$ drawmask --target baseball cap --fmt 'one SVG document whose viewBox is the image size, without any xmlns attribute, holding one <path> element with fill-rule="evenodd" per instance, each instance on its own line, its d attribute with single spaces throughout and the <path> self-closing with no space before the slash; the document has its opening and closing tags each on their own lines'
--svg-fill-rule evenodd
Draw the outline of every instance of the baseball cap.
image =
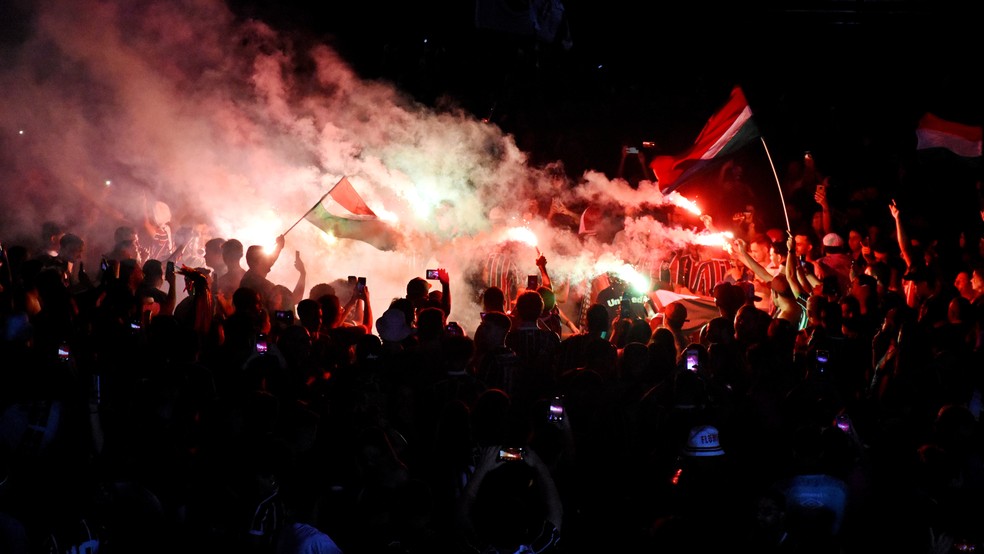
<svg viewBox="0 0 984 554">
<path fill-rule="evenodd" d="M 686 456 L 699 457 L 723 456 L 725 452 L 720 444 L 718 428 L 710 425 L 700 425 L 694 427 L 689 431 L 687 443 L 683 452 Z"/>
<path fill-rule="evenodd" d="M 376 320 L 376 328 L 378 336 L 382 339 L 389 342 L 399 342 L 405 339 L 411 335 L 413 331 L 406 319 L 406 315 L 401 310 L 394 308 L 390 308 L 385 311 L 381 317 Z"/>
<path fill-rule="evenodd" d="M 822 244 L 826 247 L 844 247 L 844 241 L 842 237 L 836 233 L 832 232 L 827 234 L 823 237 Z"/>
<path fill-rule="evenodd" d="M 677 301 L 667 304 L 664 310 L 664 316 L 667 322 L 671 322 L 676 321 L 679 325 L 690 320 L 687 319 L 688 315 L 688 311 L 685 305 Z"/>
<path fill-rule="evenodd" d="M 749 301 L 756 302 L 760 302 L 762 299 L 762 297 L 756 294 L 754 284 L 750 282 L 746 281 L 742 281 L 735 284 L 744 292 L 745 298 Z"/>
</svg>

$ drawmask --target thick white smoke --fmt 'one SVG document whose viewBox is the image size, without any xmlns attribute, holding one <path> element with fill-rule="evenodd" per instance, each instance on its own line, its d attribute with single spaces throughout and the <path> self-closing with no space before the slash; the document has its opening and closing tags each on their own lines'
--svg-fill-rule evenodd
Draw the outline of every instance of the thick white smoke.
<svg viewBox="0 0 984 554">
<path fill-rule="evenodd" d="M 361 79 L 331 47 L 280 32 L 259 21 L 238 21 L 223 3 L 211 0 L 105 2 L 80 0 L 39 2 L 27 40 L 3 52 L 0 81 L 5 100 L 0 105 L 0 183 L 3 201 L 0 236 L 12 242 L 36 241 L 42 220 L 55 220 L 88 241 L 87 264 L 93 267 L 112 246 L 112 232 L 119 225 L 140 225 L 147 205 L 162 200 L 172 209 L 172 226 L 253 244 L 269 244 L 298 220 L 339 178 L 346 175 L 376 213 L 394 222 L 408 240 L 400 252 L 381 252 L 362 242 L 332 239 L 304 220 L 287 234 L 287 248 L 269 278 L 293 288 L 297 275 L 292 265 L 294 250 L 299 250 L 308 270 L 307 287 L 349 275 L 367 275 L 377 316 L 393 298 L 404 295 L 406 282 L 429 267 L 447 267 L 452 276 L 453 318 L 473 330 L 478 312 L 475 293 L 463 280 L 502 241 L 504 227 L 526 225 L 533 231 L 555 279 L 584 280 L 604 269 L 662 253 L 692 241 L 694 231 L 664 227 L 636 209 L 666 202 L 653 184 L 644 182 L 635 188 L 592 171 L 577 183 L 568 182 L 559 166 L 531 167 L 511 136 L 470 114 L 421 106 L 389 84 Z M 576 227 L 559 229 L 527 213 L 530 198 L 567 207 L 578 214 L 589 202 L 600 206 L 621 232 L 614 242 L 578 238 Z M 535 273 L 536 248 L 519 247 L 529 273 Z"/>
</svg>

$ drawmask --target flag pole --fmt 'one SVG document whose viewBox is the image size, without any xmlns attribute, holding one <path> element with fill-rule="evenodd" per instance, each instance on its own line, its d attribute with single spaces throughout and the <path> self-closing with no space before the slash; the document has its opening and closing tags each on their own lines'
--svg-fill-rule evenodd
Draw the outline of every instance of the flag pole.
<svg viewBox="0 0 984 554">
<path fill-rule="evenodd" d="M 764 148 L 772 170 L 779 193 L 782 205 L 788 232 L 792 232 L 787 209 L 783 194 L 782 188 L 775 168 L 774 164 L 763 136 L 759 137 Z"/>
<path fill-rule="evenodd" d="M 288 233 L 299 223 L 306 218 L 306 216 L 310 213 L 329 195 L 331 191 L 326 193 L 310 208 L 292 225 L 281 235 L 284 236 Z"/>
<path fill-rule="evenodd" d="M 299 223 L 325 199 L 342 181 L 346 179 L 346 176 L 344 176 L 337 182 L 308 210 L 289 228 L 282 234 L 285 235 L 288 233 Z"/>
</svg>

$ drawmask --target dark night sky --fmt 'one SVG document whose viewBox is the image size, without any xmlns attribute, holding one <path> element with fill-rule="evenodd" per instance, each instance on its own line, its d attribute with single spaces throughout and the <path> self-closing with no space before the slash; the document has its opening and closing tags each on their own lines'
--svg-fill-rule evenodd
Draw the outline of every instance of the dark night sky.
<svg viewBox="0 0 984 554">
<path fill-rule="evenodd" d="M 690 145 L 711 113 L 723 104 L 732 85 L 742 85 L 780 176 L 788 162 L 811 150 L 822 172 L 840 179 L 842 195 L 859 185 L 874 185 L 888 195 L 937 213 L 954 202 L 949 198 L 927 203 L 919 176 L 908 173 L 909 182 L 899 180 L 899 164 L 915 151 L 914 125 L 926 110 L 954 121 L 980 125 L 983 92 L 978 73 L 980 45 L 969 8 L 955 3 L 894 0 L 846 2 L 825 0 L 728 4 L 564 1 L 571 48 L 476 27 L 473 2 L 443 2 L 380 8 L 374 4 L 310 6 L 301 3 L 248 0 L 232 4 L 239 14 L 258 17 L 279 26 L 306 30 L 333 43 L 363 76 L 391 81 L 427 105 L 458 105 L 480 117 L 488 116 L 513 136 L 535 164 L 561 160 L 572 179 L 590 168 L 615 177 L 623 144 L 656 143 L 645 155 L 682 152 Z M 956 203 L 973 209 L 975 193 L 970 185 Z M 626 178 L 642 177 L 629 163 Z"/>
<path fill-rule="evenodd" d="M 722 6 L 707 4 L 564 1 L 573 46 L 569 49 L 495 31 L 476 29 L 473 2 L 442 2 L 381 8 L 371 3 L 325 5 L 317 9 L 299 2 L 246 1 L 233 3 L 238 14 L 253 15 L 277 25 L 306 29 L 330 39 L 363 76 L 390 80 L 425 103 L 434 104 L 443 96 L 481 117 L 489 114 L 539 160 L 564 159 L 572 174 L 589 167 L 614 173 L 622 143 L 653 141 L 668 153 L 686 148 L 734 83 L 742 85 L 764 134 L 777 137 L 773 146 L 780 158 L 807 150 L 835 152 L 854 140 L 914 140 L 909 131 L 924 110 L 969 123 L 980 122 L 981 88 L 970 68 L 979 50 L 965 9 L 938 2 L 784 2 L 781 9 L 762 3 Z"/>
</svg>

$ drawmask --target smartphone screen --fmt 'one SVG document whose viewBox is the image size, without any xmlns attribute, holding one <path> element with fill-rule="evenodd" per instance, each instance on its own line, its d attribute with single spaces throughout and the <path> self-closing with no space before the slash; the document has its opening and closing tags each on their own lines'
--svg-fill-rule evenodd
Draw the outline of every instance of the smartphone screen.
<svg viewBox="0 0 984 554">
<path fill-rule="evenodd" d="M 556 396 L 551 402 L 549 408 L 548 421 L 553 422 L 558 422 L 563 420 L 564 416 L 564 411 L 562 399 Z"/>
<path fill-rule="evenodd" d="M 439 280 L 440 278 L 439 274 L 439 270 L 435 269 L 427 269 L 426 272 L 426 279 L 431 280 Z"/>
<path fill-rule="evenodd" d="M 528 275 L 527 289 L 532 290 L 536 290 L 539 286 L 539 275 Z"/>
<path fill-rule="evenodd" d="M 698 366 L 699 362 L 699 356 L 698 352 L 694 349 L 688 349 L 686 352 L 686 368 L 691 371 L 697 371 Z"/>
<path fill-rule="evenodd" d="M 257 353 L 263 354 L 268 351 L 268 345 L 266 335 L 262 334 L 258 336 L 256 344 L 256 349 Z"/>
<path fill-rule="evenodd" d="M 501 448 L 498 455 L 498 459 L 502 461 L 519 461 L 524 459 L 524 449 L 520 447 L 509 447 L 507 448 Z"/>
</svg>

